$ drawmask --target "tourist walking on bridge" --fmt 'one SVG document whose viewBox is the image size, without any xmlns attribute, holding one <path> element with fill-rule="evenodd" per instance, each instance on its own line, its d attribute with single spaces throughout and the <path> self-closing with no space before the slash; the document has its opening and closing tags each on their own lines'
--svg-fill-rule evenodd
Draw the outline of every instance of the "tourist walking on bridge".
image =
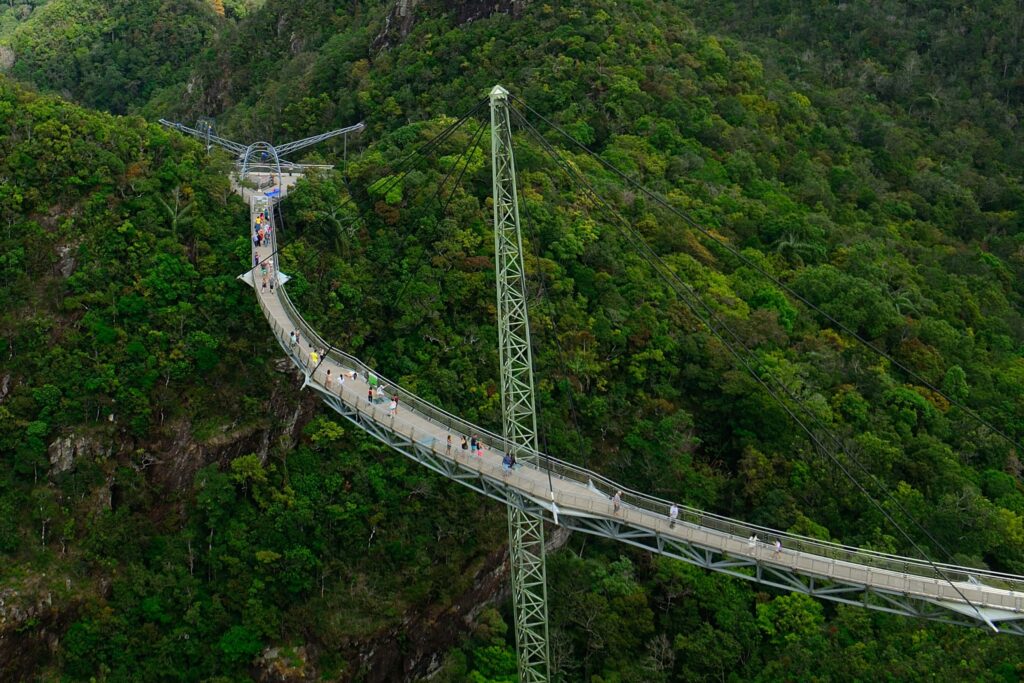
<svg viewBox="0 0 1024 683">
<path fill-rule="evenodd" d="M 673 503 L 670 508 L 669 515 L 669 524 L 670 528 L 674 528 L 679 515 L 679 509 L 677 504 Z"/>
<path fill-rule="evenodd" d="M 618 490 L 612 497 L 613 513 L 618 514 L 621 508 L 621 503 L 622 491 Z"/>
</svg>

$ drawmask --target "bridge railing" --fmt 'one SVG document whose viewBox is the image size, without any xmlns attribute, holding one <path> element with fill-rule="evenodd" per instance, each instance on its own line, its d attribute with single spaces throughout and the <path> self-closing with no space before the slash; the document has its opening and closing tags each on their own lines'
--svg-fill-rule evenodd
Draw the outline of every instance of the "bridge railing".
<svg viewBox="0 0 1024 683">
<path fill-rule="evenodd" d="M 282 160 L 281 163 L 281 170 L 282 174 L 287 175 L 293 173 L 302 173 L 310 169 L 321 170 L 329 170 L 334 168 L 334 165 L 324 164 L 303 164 Z M 248 166 L 249 173 L 276 173 L 276 169 L 272 164 L 258 163 L 250 163 Z"/>
<path fill-rule="evenodd" d="M 987 570 L 942 563 L 931 563 L 921 560 L 829 542 L 741 521 L 684 505 L 679 505 L 679 522 L 687 523 L 746 540 L 756 535 L 761 544 L 773 544 L 778 538 L 787 552 L 805 553 L 838 562 L 843 562 L 932 579 L 957 581 L 972 584 L 976 582 L 995 588 L 1024 592 L 1024 577 Z M 455 438 L 477 435 L 502 455 L 503 439 L 500 435 L 482 428 L 440 408 L 388 379 L 356 357 L 334 347 L 320 336 L 305 320 L 288 296 L 287 287 L 280 287 L 280 300 L 292 325 L 311 345 L 327 350 L 327 356 L 340 366 L 352 369 L 365 376 L 374 374 L 391 395 L 398 395 L 401 409 L 414 411 L 422 418 L 450 433 Z M 537 451 L 533 451 L 520 463 L 564 480 L 573 481 L 604 494 L 609 500 L 609 513 L 613 494 L 621 490 L 621 504 L 651 516 L 651 529 L 658 529 L 667 518 L 672 502 L 626 488 L 601 475 Z M 290 330 L 281 330 L 269 313 L 268 318 L 275 327 L 275 333 L 283 343 Z M 305 359 L 292 356 L 301 367 L 305 365 Z M 278 237 L 276 225 L 271 235 L 275 243 Z M 275 249 L 274 268 L 277 273 L 277 258 Z M 260 296 L 261 306 L 266 307 Z"/>
</svg>

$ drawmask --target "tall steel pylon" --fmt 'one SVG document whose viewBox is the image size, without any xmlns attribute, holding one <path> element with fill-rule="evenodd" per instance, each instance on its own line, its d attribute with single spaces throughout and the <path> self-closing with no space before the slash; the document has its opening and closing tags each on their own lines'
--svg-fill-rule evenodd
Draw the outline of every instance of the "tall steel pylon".
<svg viewBox="0 0 1024 683">
<path fill-rule="evenodd" d="M 536 459 L 537 445 L 536 413 L 525 278 L 508 98 L 508 92 L 498 84 L 490 93 L 492 133 L 492 165 L 499 353 L 504 450 L 521 462 Z M 524 683 L 546 682 L 549 677 L 549 659 L 544 530 L 542 520 L 526 514 L 522 497 L 510 492 L 507 500 L 511 573 L 519 678 Z"/>
</svg>

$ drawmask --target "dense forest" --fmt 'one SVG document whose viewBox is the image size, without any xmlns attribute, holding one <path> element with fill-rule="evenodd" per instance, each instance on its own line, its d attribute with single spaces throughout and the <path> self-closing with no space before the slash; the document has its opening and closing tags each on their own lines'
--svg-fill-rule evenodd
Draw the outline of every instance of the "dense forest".
<svg viewBox="0 0 1024 683">
<path fill-rule="evenodd" d="M 813 537 L 946 561 L 1024 574 L 1024 471 L 1015 442 L 1024 437 L 1024 234 L 1022 16 L 1020 2 L 936 3 L 646 2 L 488 5 L 473 3 L 348 4 L 329 1 L 68 3 L 11 1 L 0 16 L 0 199 L 4 353 L 0 365 L 0 673 L 4 680 L 370 680 L 513 681 L 516 674 L 503 566 L 504 510 L 386 450 L 299 391 L 248 289 L 234 279 L 248 262 L 245 208 L 229 189 L 228 160 L 153 124 L 155 118 L 215 117 L 218 131 L 237 140 L 286 140 L 364 119 L 369 127 L 341 166 L 339 142 L 314 148 L 311 155 L 340 165 L 301 181 L 282 206 L 289 294 L 324 335 L 424 397 L 493 428 L 499 419 L 488 150 L 483 110 L 389 189 L 404 156 L 469 110 L 499 81 L 532 108 L 516 136 L 542 441 L 549 451 L 652 494 Z M 921 622 L 769 590 L 607 542 L 572 536 L 548 560 L 554 676 L 561 681 L 818 680 L 1020 680 L 1024 643 L 1010 636 Z M 783 383 L 809 415 L 870 473 L 876 506 L 787 417 L 672 286 L 637 251 L 634 230 L 740 340 L 757 374 Z M 625 183 L 539 118 L 548 119 L 694 219 L 697 228 Z M 586 178 L 603 201 L 588 197 L 549 153 L 549 147 Z"/>
</svg>

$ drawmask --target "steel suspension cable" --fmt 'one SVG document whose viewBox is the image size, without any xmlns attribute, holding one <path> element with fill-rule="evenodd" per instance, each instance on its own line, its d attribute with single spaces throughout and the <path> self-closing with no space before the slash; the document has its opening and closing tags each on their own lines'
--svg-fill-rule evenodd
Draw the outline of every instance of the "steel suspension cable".
<svg viewBox="0 0 1024 683">
<path fill-rule="evenodd" d="M 398 162 L 395 170 L 408 166 L 400 175 L 396 175 L 389 179 L 378 191 L 382 194 L 386 195 L 388 191 L 405 178 L 415 167 L 412 162 L 425 158 L 426 153 L 438 147 L 488 102 L 483 98 L 478 104 L 460 118 L 432 138 L 415 149 Z M 323 252 L 323 247 L 310 253 L 297 267 L 303 270 L 312 260 Z M 348 222 L 350 226 L 364 220 L 373 207 L 367 207 L 354 219 Z M 283 212 L 282 201 L 277 201 L 271 209 L 272 213 L 275 208 L 283 226 Z M 339 210 L 350 204 L 355 198 L 351 194 L 338 206 Z M 312 370 L 313 374 L 318 370 L 320 365 L 327 359 L 328 354 L 324 353 Z M 277 246 L 266 258 L 272 258 L 280 253 L 282 246 Z M 256 264 L 249 271 L 255 272 Z M 275 234 L 275 245 L 279 244 Z"/>
<path fill-rule="evenodd" d="M 441 206 L 441 219 L 443 220 L 448 204 L 454 195 L 455 189 L 461 180 L 462 173 L 460 173 L 454 184 L 446 202 L 442 205 L 440 200 L 445 186 L 452 175 L 465 159 L 466 163 L 463 169 L 468 168 L 469 162 L 468 154 L 478 140 L 486 125 L 483 121 L 480 126 L 474 134 L 470 136 L 470 142 L 462 152 L 452 167 L 437 186 L 432 199 Z M 413 276 L 409 276 L 395 297 L 397 301 L 404 294 L 407 287 L 412 282 Z M 407 233 L 402 240 L 399 251 L 402 253 L 411 236 L 411 233 Z M 455 128 L 450 133 L 454 134 Z M 354 224 L 356 220 L 349 223 Z"/>
<path fill-rule="evenodd" d="M 816 427 L 827 435 L 852 463 L 875 485 L 877 491 L 882 495 L 947 558 L 953 562 L 953 554 L 940 542 L 910 513 L 902 505 L 888 489 L 862 462 L 852 454 L 835 431 L 822 423 L 820 419 L 800 398 L 796 396 L 788 385 L 768 373 L 776 385 L 814 422 Z M 644 246 L 663 266 L 678 283 L 685 288 L 705 307 L 709 314 L 717 319 L 712 308 L 708 306 L 690 284 L 683 281 L 664 263 L 660 256 L 643 241 Z M 577 170 L 571 169 L 567 171 L 576 177 L 580 183 L 585 183 L 594 197 L 608 209 L 624 225 L 632 231 L 631 224 L 613 208 L 609 206 Z M 750 349 L 727 324 L 718 319 L 719 326 L 726 330 L 735 341 L 751 353 Z M 551 154 L 558 154 L 546 139 L 534 127 L 530 126 L 533 133 Z M 526 125 L 530 125 L 522 114 L 517 112 Z M 634 232 L 634 237 L 639 240 L 643 238 Z"/>
<path fill-rule="evenodd" d="M 880 480 L 857 458 L 849 451 L 835 430 L 826 425 L 786 383 L 768 371 L 762 372 L 811 420 L 819 431 L 828 437 L 845 456 L 852 463 L 875 485 L 877 492 L 881 494 L 948 559 L 953 561 L 953 556 L 945 546 L 935 538 L 925 526 L 903 507 L 903 506 Z M 713 325 L 724 331 L 749 355 L 748 361 L 756 362 L 757 358 L 753 350 L 715 311 L 690 284 L 682 280 L 660 257 L 655 254 L 659 263 L 676 283 L 687 291 L 690 295 L 707 313 L 707 320 L 698 315 L 698 320 L 714 332 Z M 635 244 L 644 239 L 632 229 L 628 220 L 624 217 L 595 192 L 593 187 L 587 184 L 588 189 L 613 216 L 630 230 Z M 644 241 L 643 248 L 654 253 Z M 682 295 L 678 288 L 675 293 Z M 830 459 L 836 454 L 833 450 Z"/>
<path fill-rule="evenodd" d="M 578 417 L 574 392 L 568 377 L 565 378 L 566 390 L 570 412 L 577 438 L 578 450 L 584 469 L 589 471 L 589 467 L 585 443 Z M 530 217 L 528 203 L 525 197 L 525 193 L 520 193 L 520 204 L 522 208 L 523 223 L 533 229 L 531 233 L 538 237 L 533 242 L 534 255 L 539 266 L 541 259 L 539 244 L 539 234 L 534 223 Z M 553 332 L 553 340 L 558 353 L 561 368 L 567 368 L 566 357 L 559 335 L 559 330 L 556 320 L 552 316 L 551 321 Z M 538 293 L 541 298 L 545 298 L 547 294 L 543 269 L 539 267 L 538 278 Z M 521 120 L 520 115 L 514 108 L 510 108 L 510 112 Z M 525 182 L 521 174 L 518 175 L 520 186 Z M 545 447 L 545 453 L 551 452 Z"/>
<path fill-rule="evenodd" d="M 904 364 L 810 301 L 734 247 L 702 226 L 686 212 L 676 207 L 658 193 L 648 188 L 591 150 L 562 128 L 535 110 L 519 97 L 510 97 L 586 153 L 614 174 L 684 221 L 688 225 L 729 252 L 743 263 L 767 279 L 839 329 L 845 332 L 866 348 L 886 359 L 913 379 L 961 410 L 971 418 L 994 432 L 1012 446 L 1024 450 L 1024 446 L 964 403 L 950 396 Z"/>
<path fill-rule="evenodd" d="M 468 118 L 471 113 L 450 126 L 399 162 L 398 169 L 409 160 L 418 160 L 425 158 L 424 154 L 431 149 L 435 148 L 448 139 Z M 405 178 L 415 167 L 410 164 L 401 175 L 393 176 L 377 191 L 386 196 L 388 191 Z M 301 270 L 308 266 L 312 260 L 323 252 L 324 248 L 311 251 L 296 268 Z M 373 207 L 367 207 L 354 219 L 348 225 L 354 225 L 364 220 Z M 283 209 L 281 201 L 275 203 L 271 210 L 276 209 L 283 225 Z M 328 358 L 325 352 L 311 372 L 315 373 L 320 365 Z M 353 196 L 351 195 L 337 207 L 342 208 L 353 201 Z M 266 258 L 270 258 L 278 254 L 284 248 L 279 246 Z M 483 102 L 474 109 L 479 109 Z M 275 245 L 278 243 L 275 236 Z"/>
<path fill-rule="evenodd" d="M 572 181 L 622 221 L 626 229 L 622 234 L 630 240 L 653 269 L 676 293 L 687 307 L 729 351 L 754 379 L 780 406 L 787 414 L 807 435 L 813 445 L 823 452 L 906 540 L 945 582 L 949 584 L 964 601 L 973 608 L 980 618 L 997 632 L 998 630 L 973 602 L 966 597 L 960 589 L 928 556 L 918 544 L 839 459 L 822 443 L 820 439 L 756 371 L 745 357 L 730 344 L 710 320 L 705 320 L 696 307 L 683 292 L 689 288 L 618 212 L 609 205 L 578 172 L 574 171 L 571 166 L 529 122 L 519 115 L 547 152 L 563 169 Z M 706 305 L 694 291 L 697 300 Z"/>
<path fill-rule="evenodd" d="M 410 153 L 397 164 L 396 170 L 406 166 L 405 170 L 399 175 L 393 175 L 377 192 L 386 195 L 388 191 L 404 179 L 416 166 L 411 162 L 418 162 L 425 158 L 427 153 L 434 150 L 446 141 L 487 103 L 487 99 L 482 99 L 479 103 L 459 119 Z M 299 265 L 300 269 L 308 266 L 312 259 L 323 253 L 325 247 L 311 251 Z M 365 220 L 374 207 L 368 206 L 347 224 L 353 225 Z M 354 201 L 354 197 L 350 194 L 337 208 L 341 209 Z M 283 222 L 283 213 L 282 202 L 277 202 L 275 207 Z M 265 258 L 270 258 L 278 254 L 284 248 L 278 245 L 271 254 Z M 326 359 L 327 353 L 319 360 L 313 371 L 314 373 Z M 278 243 L 275 236 L 275 245 Z M 255 266 L 250 270 L 255 270 Z"/>
<path fill-rule="evenodd" d="M 465 164 L 462 170 L 456 180 L 452 191 L 449 195 L 442 209 L 442 217 L 444 216 L 454 196 L 454 189 L 459 185 L 471 162 L 471 158 L 467 156 Z M 478 148 L 484 131 L 486 128 L 486 123 L 483 123 L 477 133 L 476 140 L 471 144 L 471 149 L 475 149 Z"/>
<path fill-rule="evenodd" d="M 443 218 L 448 205 L 451 201 L 456 189 L 461 181 L 463 174 L 468 167 L 470 162 L 471 151 L 477 144 L 486 126 L 486 122 L 482 122 L 477 130 L 470 138 L 470 144 L 466 147 L 438 186 L 435 196 L 441 207 L 441 217 Z M 455 180 L 445 202 L 440 205 L 440 197 L 445 186 L 452 175 L 461 166 L 462 168 Z"/>
</svg>

